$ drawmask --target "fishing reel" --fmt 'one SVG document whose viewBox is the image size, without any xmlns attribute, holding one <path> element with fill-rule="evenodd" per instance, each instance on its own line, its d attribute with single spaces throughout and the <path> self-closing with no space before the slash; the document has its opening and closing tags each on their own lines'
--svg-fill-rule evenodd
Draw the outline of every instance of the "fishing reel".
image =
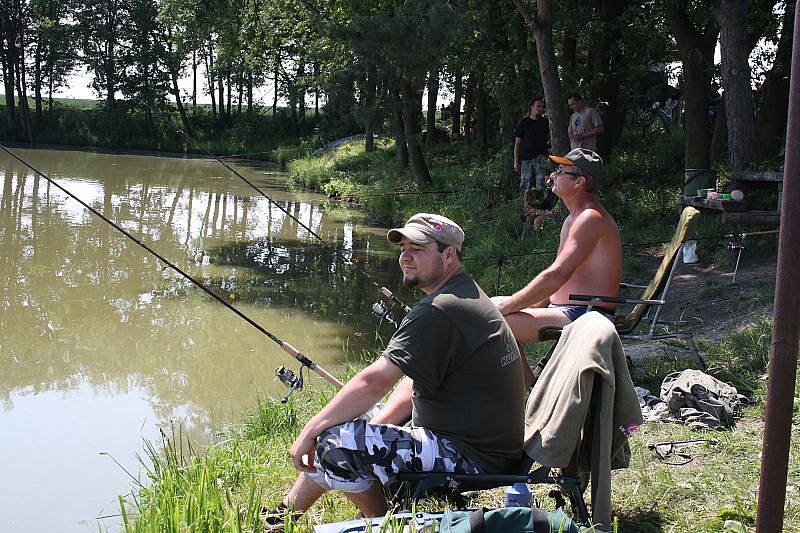
<svg viewBox="0 0 800 533">
<path fill-rule="evenodd" d="M 276 377 L 286 386 L 289 388 L 288 393 L 282 398 L 281 403 L 283 404 L 287 403 L 289 398 L 294 391 L 303 389 L 304 383 L 302 372 L 302 368 L 296 373 L 289 369 L 281 365 L 275 372 Z"/>
<path fill-rule="evenodd" d="M 376 301 L 372 306 L 372 311 L 374 316 L 380 320 L 386 320 L 397 328 L 400 326 L 396 321 L 393 314 L 392 310 L 382 301 Z"/>
</svg>

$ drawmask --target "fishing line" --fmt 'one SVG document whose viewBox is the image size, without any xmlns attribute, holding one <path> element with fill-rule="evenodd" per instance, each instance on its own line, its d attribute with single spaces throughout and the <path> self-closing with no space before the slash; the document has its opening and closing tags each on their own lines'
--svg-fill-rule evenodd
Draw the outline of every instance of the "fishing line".
<svg viewBox="0 0 800 533">
<path fill-rule="evenodd" d="M 110 225 L 189 281 L 209 295 L 252 326 L 275 342 L 282 349 L 301 363 L 301 367 L 307 367 L 338 388 L 342 388 L 343 384 L 324 369 L 315 363 L 290 344 L 282 340 L 216 294 L 203 284 L 184 271 L 127 231 L 92 207 L 22 158 L 0 143 L 0 148 L 16 160 L 46 180 L 95 215 Z"/>
<path fill-rule="evenodd" d="M 301 227 L 327 247 L 335 257 L 342 260 L 362 275 L 379 290 L 381 294 L 395 304 L 399 305 L 406 313 L 410 312 L 410 308 L 388 288 L 377 283 L 369 274 L 340 252 L 317 233 L 269 196 L 264 191 L 233 168 L 218 156 L 201 146 L 199 142 L 181 127 L 174 130 L 181 134 L 204 155 L 218 162 L 284 213 Z M 4 150 L 44 177 L 41 173 L 3 147 Z M 139 103 L 156 115 L 160 113 L 145 102 Z M 14 15 L 4 6 L 0 5 L 0 11 Z M 30 24 L 42 29 L 39 24 L 31 20 Z"/>
<path fill-rule="evenodd" d="M 377 283 L 369 274 L 340 252 L 317 233 L 291 213 L 288 209 L 279 204 L 268 195 L 260 188 L 228 164 L 222 159 L 201 146 L 192 136 L 181 128 L 176 129 L 199 150 L 208 157 L 218 162 L 284 213 L 301 227 L 327 247 L 333 254 L 337 258 L 341 259 L 362 275 L 380 291 L 383 295 L 394 303 L 399 305 L 407 314 L 411 309 L 391 291 L 387 288 Z"/>
</svg>

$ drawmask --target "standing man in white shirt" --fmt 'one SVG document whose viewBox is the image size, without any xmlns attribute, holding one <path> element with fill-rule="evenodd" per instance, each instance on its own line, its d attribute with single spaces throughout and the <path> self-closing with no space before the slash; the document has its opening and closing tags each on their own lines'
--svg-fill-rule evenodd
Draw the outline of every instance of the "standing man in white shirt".
<svg viewBox="0 0 800 533">
<path fill-rule="evenodd" d="M 581 95 L 577 93 L 572 93 L 568 100 L 568 104 L 573 113 L 570 119 L 568 130 L 568 135 L 570 140 L 571 150 L 578 148 L 582 148 L 597 152 L 597 136 L 604 132 L 604 127 L 600 115 L 596 109 L 586 106 Z"/>
</svg>

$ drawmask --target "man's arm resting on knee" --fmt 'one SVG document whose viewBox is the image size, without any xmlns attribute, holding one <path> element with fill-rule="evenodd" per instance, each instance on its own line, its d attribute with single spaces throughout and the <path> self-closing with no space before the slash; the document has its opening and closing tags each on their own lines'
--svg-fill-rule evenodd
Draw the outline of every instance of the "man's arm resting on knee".
<svg viewBox="0 0 800 533">
<path fill-rule="evenodd" d="M 291 448 L 290 452 L 293 465 L 300 471 L 313 471 L 314 450 L 317 436 L 327 428 L 352 420 L 362 414 L 380 400 L 404 375 L 400 369 L 383 356 L 350 379 L 345 385 L 321 411 L 311 418 L 301 431 Z M 302 459 L 303 455 L 308 455 L 308 463 L 303 463 Z"/>
<path fill-rule="evenodd" d="M 504 316 L 517 312 L 549 297 L 570 279 L 577 268 L 584 262 L 596 245 L 602 235 L 598 222 L 602 215 L 587 210 L 580 215 L 573 225 L 553 264 L 541 272 L 525 287 L 499 304 L 498 308 Z"/>
</svg>

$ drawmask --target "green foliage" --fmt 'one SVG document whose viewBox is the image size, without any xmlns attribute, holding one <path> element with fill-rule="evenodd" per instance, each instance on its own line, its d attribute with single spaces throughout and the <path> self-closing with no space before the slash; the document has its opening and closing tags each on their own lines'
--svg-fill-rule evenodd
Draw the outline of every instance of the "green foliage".
<svg viewBox="0 0 800 533">
<path fill-rule="evenodd" d="M 604 171 L 604 181 L 613 187 L 620 187 L 624 184 L 637 185 L 647 188 L 664 187 L 674 187 L 679 191 L 683 182 L 684 132 L 677 127 L 671 135 L 659 135 L 645 140 L 635 132 L 625 131 L 619 145 L 609 159 Z"/>
<path fill-rule="evenodd" d="M 146 117 L 146 108 L 121 100 L 113 110 L 98 102 L 55 102 L 52 113 L 45 113 L 41 122 L 35 122 L 38 143 L 90 147 L 187 153 L 198 153 L 202 148 L 218 155 L 245 154 L 255 158 L 272 160 L 281 163 L 306 155 L 316 148 L 317 137 L 312 133 L 316 123 L 310 119 L 299 132 L 309 135 L 287 144 L 294 136 L 290 116 L 281 110 L 275 115 L 263 112 L 245 113 L 234 115 L 230 127 L 221 128 L 206 105 L 189 110 L 189 119 L 193 126 L 199 147 L 188 141 L 179 130 L 183 127 L 175 107 L 167 107 Z M 4 120 L 0 120 L 0 136 L 7 138 L 18 138 Z M 0 105 L 0 114 L 5 109 Z"/>
</svg>

